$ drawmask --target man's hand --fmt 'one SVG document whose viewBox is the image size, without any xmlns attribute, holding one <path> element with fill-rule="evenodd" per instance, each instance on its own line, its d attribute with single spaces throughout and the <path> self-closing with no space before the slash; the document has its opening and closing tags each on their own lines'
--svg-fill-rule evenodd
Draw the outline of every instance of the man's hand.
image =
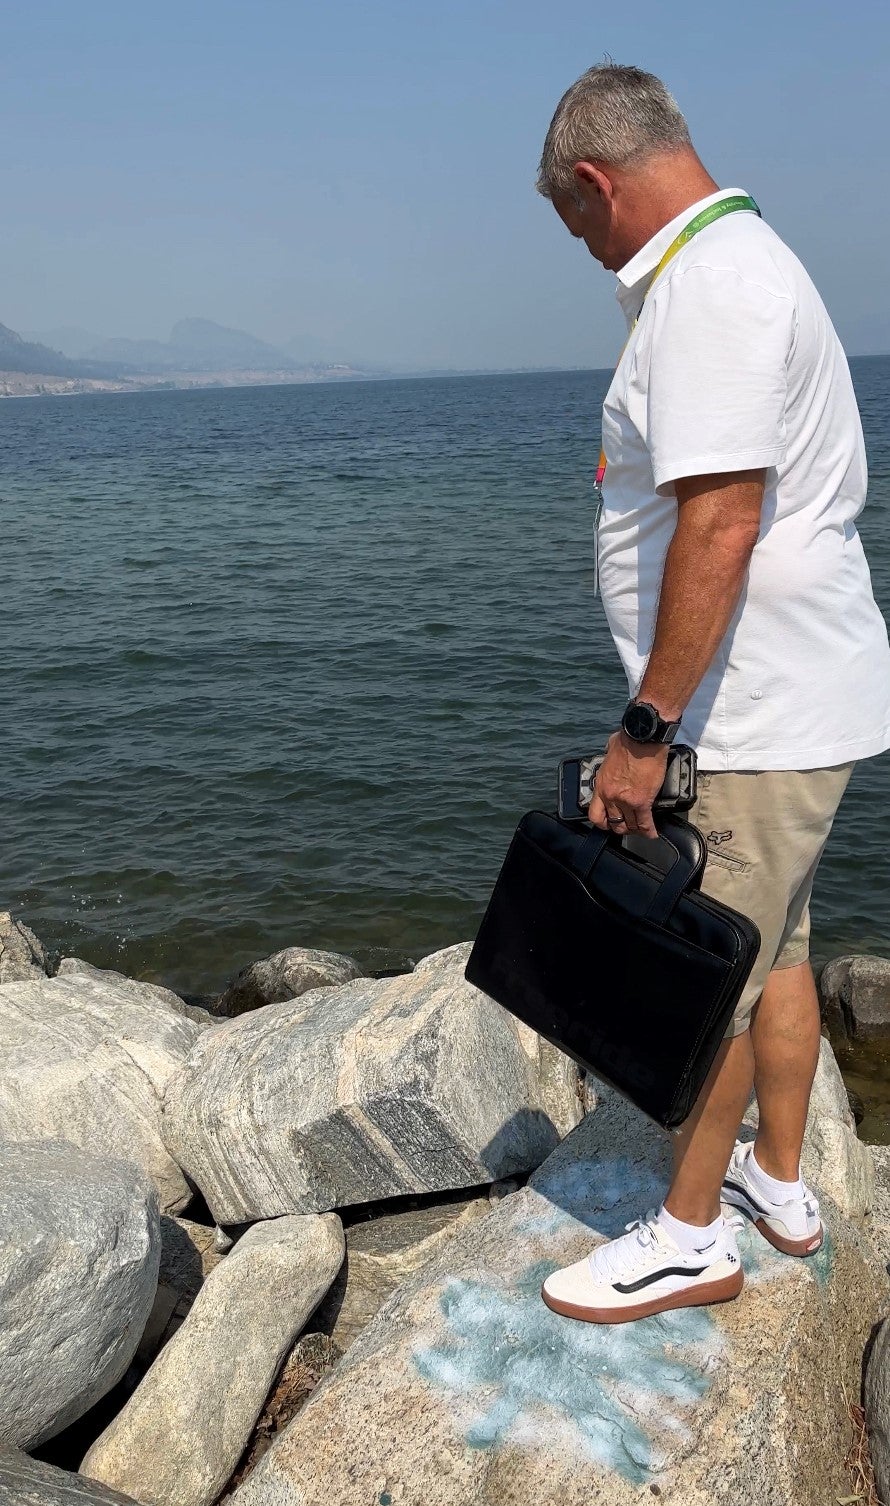
<svg viewBox="0 0 890 1506">
<path fill-rule="evenodd" d="M 664 781 L 669 749 L 666 745 L 636 743 L 620 731 L 610 737 L 605 758 L 597 774 L 594 797 L 588 809 L 588 817 L 595 826 L 618 834 L 635 833 L 650 837 L 658 836 L 652 813 L 652 804 Z"/>
</svg>

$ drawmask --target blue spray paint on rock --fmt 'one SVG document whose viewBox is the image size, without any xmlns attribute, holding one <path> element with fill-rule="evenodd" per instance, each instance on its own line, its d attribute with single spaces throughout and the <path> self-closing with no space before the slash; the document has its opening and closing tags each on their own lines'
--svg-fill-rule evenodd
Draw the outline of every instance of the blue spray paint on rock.
<svg viewBox="0 0 890 1506">
<path fill-rule="evenodd" d="M 511 1438 L 552 1436 L 555 1427 L 571 1430 L 577 1442 L 604 1467 L 639 1485 L 666 1462 L 658 1440 L 669 1434 L 676 1440 L 687 1435 L 687 1412 L 708 1389 L 723 1342 L 720 1331 L 705 1309 L 686 1309 L 624 1325 L 599 1326 L 573 1322 L 551 1312 L 540 1299 L 540 1283 L 556 1267 L 553 1261 L 531 1265 L 513 1287 L 501 1289 L 481 1281 L 453 1279 L 443 1290 L 440 1305 L 449 1333 L 440 1345 L 416 1349 L 413 1362 L 426 1381 L 460 1394 L 473 1405 L 474 1417 L 465 1430 L 465 1441 L 472 1448 L 491 1448 Z M 643 1425 L 651 1417 L 651 1434 Z"/>
<path fill-rule="evenodd" d="M 446 1330 L 441 1341 L 414 1349 L 414 1365 L 428 1383 L 452 1392 L 466 1445 L 482 1450 L 506 1442 L 553 1442 L 554 1431 L 633 1484 L 642 1484 L 668 1465 L 677 1446 L 689 1439 L 692 1411 L 711 1386 L 727 1338 L 707 1308 L 688 1308 L 616 1326 L 587 1325 L 552 1314 L 540 1298 L 540 1284 L 560 1262 L 551 1260 L 530 1264 L 513 1283 L 482 1279 L 451 1279 L 439 1299 Z M 517 1209 L 511 1225 L 510 1240 L 531 1250 L 550 1248 L 585 1230 L 609 1239 L 621 1233 L 628 1219 L 659 1202 L 666 1176 L 663 1166 L 624 1156 L 562 1164 L 538 1179 L 531 1204 Z M 739 1243 L 747 1278 L 756 1284 L 778 1279 L 788 1263 L 749 1223 L 739 1230 Z M 834 1256 L 829 1236 L 818 1256 L 804 1262 L 811 1280 L 828 1281 Z"/>
</svg>

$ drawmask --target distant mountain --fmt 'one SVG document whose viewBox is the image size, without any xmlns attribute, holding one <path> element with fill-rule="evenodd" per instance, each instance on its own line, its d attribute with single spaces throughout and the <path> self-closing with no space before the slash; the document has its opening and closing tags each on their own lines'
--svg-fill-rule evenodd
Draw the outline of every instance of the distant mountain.
<svg viewBox="0 0 890 1506">
<path fill-rule="evenodd" d="M 190 318 L 179 321 L 171 332 L 170 345 L 192 359 L 201 358 L 205 364 L 251 370 L 298 368 L 298 362 L 283 350 L 241 330 L 225 327 L 203 318 Z"/>
<path fill-rule="evenodd" d="M 113 379 L 125 373 L 119 364 L 114 365 L 96 360 L 75 361 L 40 343 L 28 341 L 7 326 L 0 324 L 0 371 L 76 378 L 81 377 L 101 379 Z"/>
<path fill-rule="evenodd" d="M 137 371 L 154 373 L 183 368 L 182 355 L 167 343 L 150 339 L 132 339 L 124 337 L 113 337 L 100 342 L 87 353 L 90 359 L 126 364 Z"/>
<path fill-rule="evenodd" d="M 0 326 L 0 396 L 50 390 L 51 384 L 40 378 L 54 378 L 59 391 L 84 390 L 112 389 L 123 390 L 147 386 L 185 387 L 215 385 L 265 384 L 269 382 L 353 380 L 385 373 L 340 362 L 310 362 L 250 334 L 201 318 L 189 318 L 176 323 L 167 342 L 150 339 L 112 338 L 93 343 L 76 358 L 39 341 L 27 340 L 7 326 Z M 81 348 L 91 338 L 86 332 L 68 329 L 54 332 L 69 341 L 69 348 Z M 81 381 L 87 386 L 71 386 Z"/>
<path fill-rule="evenodd" d="M 123 362 L 145 373 L 232 371 L 299 371 L 303 365 L 284 351 L 246 332 L 226 327 L 201 317 L 180 320 L 173 328 L 167 342 L 145 339 L 116 338 L 104 340 L 89 351 L 90 359 Z"/>
<path fill-rule="evenodd" d="M 101 342 L 95 334 L 78 327 L 63 326 L 53 329 L 41 331 L 22 331 L 22 337 L 25 341 L 44 345 L 71 359 L 79 360 L 87 356 L 90 351 Z"/>
</svg>

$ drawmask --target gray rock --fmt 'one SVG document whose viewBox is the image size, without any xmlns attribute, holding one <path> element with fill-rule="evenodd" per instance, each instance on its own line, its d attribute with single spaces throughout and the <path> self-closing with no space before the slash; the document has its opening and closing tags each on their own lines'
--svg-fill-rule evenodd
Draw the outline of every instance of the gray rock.
<svg viewBox="0 0 890 1506">
<path fill-rule="evenodd" d="M 829 1041 L 823 1037 L 820 1046 L 820 1056 L 810 1102 L 802 1159 L 802 1172 L 809 1183 L 829 1196 L 847 1217 L 861 1224 L 870 1210 L 874 1197 L 874 1164 L 870 1147 L 859 1140 L 856 1133 L 855 1122 L 842 1076 Z M 749 1132 L 756 1130 L 759 1116 L 755 1100 L 744 1118 Z"/>
<path fill-rule="evenodd" d="M 168 1088 L 162 1129 L 171 1154 L 200 1187 L 216 1220 L 223 1224 L 472 1186 L 536 1166 L 581 1116 L 577 1069 L 455 972 L 430 972 L 330 986 L 225 1023 L 200 1037 L 185 1066 Z"/>
<path fill-rule="evenodd" d="M 890 1318 L 880 1325 L 868 1354 L 864 1380 L 863 1395 L 870 1454 L 878 1495 L 881 1501 L 890 1500 Z"/>
<path fill-rule="evenodd" d="M 829 1028 L 858 1040 L 878 1038 L 890 1036 L 890 959 L 876 956 L 854 956 L 835 958 L 822 971 L 820 985 L 823 1013 Z"/>
<path fill-rule="evenodd" d="M 0 1144 L 0 1440 L 29 1449 L 55 1435 L 77 1419 L 117 1383 L 132 1359 L 152 1308 L 160 1253 L 160 1235 L 156 1193 L 138 1167 L 95 1155 L 63 1142 Z"/>
<path fill-rule="evenodd" d="M 657 1493 L 671 1506 L 820 1506 L 849 1491 L 843 1461 L 849 1435 L 842 1387 L 856 1395 L 862 1345 L 885 1297 L 885 1285 L 865 1241 L 845 1218 L 825 1204 L 830 1238 L 821 1254 L 804 1262 L 780 1256 L 749 1225 L 740 1237 L 747 1283 L 739 1301 L 707 1309 L 686 1309 L 622 1326 L 589 1325 L 552 1315 L 539 1298 L 540 1281 L 554 1266 L 569 1263 L 657 1202 L 668 1177 L 669 1141 L 605 1089 L 601 1104 L 518 1192 L 460 1231 L 437 1258 L 395 1293 L 233 1498 L 239 1506 L 361 1506 L 386 1501 L 441 1506 L 635 1506 Z"/>
<path fill-rule="evenodd" d="M 85 977 L 125 988 L 132 999 L 144 1001 L 149 1004 L 159 1003 L 192 1020 L 205 1028 L 218 1023 L 216 1017 L 204 1008 L 189 1004 L 173 991 L 162 986 L 134 979 L 113 970 L 98 968 L 76 957 L 65 957 L 60 962 L 55 975 L 63 977 Z"/>
<path fill-rule="evenodd" d="M 181 1324 L 185 1315 L 179 1316 L 177 1310 L 180 1300 L 176 1290 L 160 1282 L 156 1289 L 153 1305 L 138 1345 L 135 1357 L 135 1364 L 139 1374 L 144 1373 L 158 1352 Z"/>
<path fill-rule="evenodd" d="M 511 1016 L 512 1027 L 531 1061 L 540 1090 L 542 1106 L 558 1124 L 564 1122 L 566 1101 L 574 1095 L 579 1101 L 573 1123 L 578 1123 L 585 1113 L 593 1109 L 596 1103 L 596 1081 L 587 1074 L 580 1072 L 577 1066 L 566 1054 L 550 1044 L 523 1022 Z M 412 972 L 423 977 L 448 975 L 458 984 L 464 983 L 464 970 L 474 943 L 469 941 L 456 944 L 428 955 L 417 963 Z"/>
<path fill-rule="evenodd" d="M 163 1143 L 160 1132 L 161 1096 L 172 1074 L 179 1069 L 203 1028 L 161 999 L 146 996 L 143 984 L 134 988 L 81 974 L 0 985 L 0 1138 L 10 1140 L 61 1139 L 141 1164 L 157 1187 L 163 1212 L 180 1212 L 192 1196 L 187 1181 Z"/>
<path fill-rule="evenodd" d="M 15 920 L 9 911 L 0 911 L 0 984 L 44 977 L 49 973 L 49 960 L 42 944 L 33 932 L 23 922 Z"/>
<path fill-rule="evenodd" d="M 400 1284 L 431 1260 L 465 1223 L 488 1212 L 490 1203 L 484 1197 L 465 1203 L 450 1203 L 387 1215 L 353 1225 L 346 1233 L 347 1258 L 314 1319 L 315 1327 L 330 1334 L 340 1350 L 345 1350 L 373 1318 L 387 1299 Z"/>
<path fill-rule="evenodd" d="M 215 1003 L 215 1012 L 223 1016 L 234 1017 L 267 1005 L 293 999 L 321 986 L 332 986 L 344 983 L 361 976 L 361 969 L 352 958 L 334 953 L 302 947 L 290 947 L 262 960 L 252 963 L 238 974 Z"/>
<path fill-rule="evenodd" d="M 285 1218 L 250 1229 L 206 1281 L 184 1323 L 163 1350 L 125 1407 L 90 1449 L 81 1467 L 82 1474 L 135 1496 L 147 1506 L 210 1506 L 236 1467 L 284 1356 L 337 1273 L 344 1251 L 342 1227 L 336 1215 Z"/>
<path fill-rule="evenodd" d="M 472 948 L 472 942 L 467 941 L 456 944 L 429 954 L 418 961 L 413 970 L 415 974 L 424 974 L 447 971 L 463 974 L 468 959 Z"/>
<path fill-rule="evenodd" d="M 0 1506 L 138 1506 L 131 1498 L 87 1480 L 81 1476 L 38 1461 L 19 1451 L 0 1445 Z"/>
</svg>

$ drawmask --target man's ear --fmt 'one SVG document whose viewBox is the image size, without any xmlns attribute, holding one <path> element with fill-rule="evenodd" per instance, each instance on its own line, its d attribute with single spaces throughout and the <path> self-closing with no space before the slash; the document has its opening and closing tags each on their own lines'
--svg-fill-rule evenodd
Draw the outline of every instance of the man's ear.
<svg viewBox="0 0 890 1506">
<path fill-rule="evenodd" d="M 586 201 L 600 199 L 607 207 L 611 206 L 614 194 L 611 180 L 603 169 L 588 161 L 579 161 L 574 165 L 573 172 L 579 196 Z"/>
</svg>

